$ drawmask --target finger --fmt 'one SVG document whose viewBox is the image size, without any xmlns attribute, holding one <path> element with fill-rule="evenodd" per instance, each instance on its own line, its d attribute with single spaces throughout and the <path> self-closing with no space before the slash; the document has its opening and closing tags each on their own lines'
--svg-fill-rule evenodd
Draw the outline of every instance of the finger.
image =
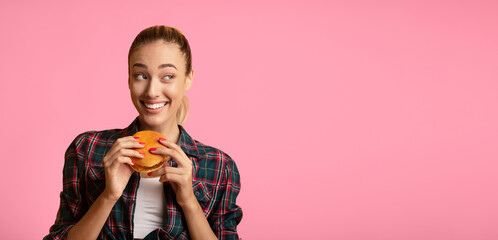
<svg viewBox="0 0 498 240">
<path fill-rule="evenodd" d="M 108 166 L 113 164 L 114 160 L 115 162 L 117 158 L 122 157 L 127 157 L 144 158 L 145 154 L 139 152 L 135 150 L 129 149 L 122 149 L 124 148 L 120 149 L 112 155 L 104 159 L 104 165 Z M 132 160 L 131 160 L 132 162 L 134 161 Z"/>
<path fill-rule="evenodd" d="M 161 140 L 160 138 L 160 143 L 167 147 L 167 148 L 172 149 L 178 152 L 182 157 L 183 158 L 174 158 L 177 162 L 180 165 L 187 166 L 192 165 L 192 163 L 190 159 L 185 153 L 181 148 L 181 147 L 174 143 L 170 142 L 166 140 Z"/>
<path fill-rule="evenodd" d="M 165 170 L 165 174 L 188 174 L 188 170 L 187 172 L 186 170 L 182 168 L 179 168 L 167 166 L 163 168 Z"/>
<path fill-rule="evenodd" d="M 187 172 L 182 168 L 171 167 L 167 165 L 163 165 L 165 166 L 155 171 L 148 173 L 148 176 L 154 177 L 158 177 L 167 174 L 187 174 Z"/>
<path fill-rule="evenodd" d="M 187 176 L 184 174 L 164 174 L 166 175 L 162 175 L 159 179 L 160 182 L 170 182 L 182 185 L 182 184 L 187 182 L 188 180 Z"/>
<path fill-rule="evenodd" d="M 165 174 L 165 169 L 166 168 L 163 167 L 159 168 L 159 169 L 148 173 L 147 175 L 153 177 L 158 177 Z"/>
<path fill-rule="evenodd" d="M 119 154 L 119 152 L 123 149 L 136 149 L 143 148 L 145 145 L 145 143 L 140 142 L 137 140 L 132 138 L 131 140 L 128 136 L 126 140 L 122 140 L 125 138 L 119 139 L 117 140 L 111 149 L 106 155 L 109 156 L 109 159 L 114 159 L 113 155 Z"/>
<path fill-rule="evenodd" d="M 109 152 L 106 154 L 111 155 L 118 151 L 122 148 L 143 148 L 145 145 L 145 143 L 141 143 L 138 139 L 132 136 L 128 136 L 126 137 L 120 138 L 116 140 L 116 141 Z"/>
<path fill-rule="evenodd" d="M 111 164 L 111 168 L 116 167 L 116 168 L 120 165 L 118 164 L 123 164 L 134 165 L 134 164 L 130 158 L 128 157 L 127 157 L 121 156 L 123 157 L 119 157 Z"/>
<path fill-rule="evenodd" d="M 146 155 L 144 154 L 132 149 L 127 149 L 121 148 L 117 153 L 117 157 L 124 156 L 129 157 L 133 157 L 142 158 Z"/>
<path fill-rule="evenodd" d="M 159 141 L 162 144 L 170 148 L 181 149 L 178 145 L 170 141 L 163 138 L 159 138 L 158 142 Z"/>
<path fill-rule="evenodd" d="M 119 138 L 124 140 L 127 141 L 139 141 L 140 137 L 131 136 L 127 136 L 125 137 Z"/>
<path fill-rule="evenodd" d="M 134 162 L 130 159 L 132 158 L 128 157 L 123 156 L 118 158 L 117 158 L 115 162 L 121 163 L 125 164 L 134 165 Z"/>
<path fill-rule="evenodd" d="M 175 150 L 181 153 L 186 156 L 186 155 L 183 151 L 180 146 L 172 142 L 162 139 L 160 139 L 159 142 L 168 148 L 174 149 Z"/>
<path fill-rule="evenodd" d="M 117 147 L 122 148 L 142 148 L 146 145 L 145 144 L 144 142 L 141 142 L 137 139 L 131 139 L 127 138 L 126 140 L 123 140 L 119 142 L 116 142 L 115 145 L 117 144 L 116 148 Z"/>
<path fill-rule="evenodd" d="M 181 159 L 182 155 L 177 151 L 173 149 L 169 148 L 157 147 L 159 148 L 151 148 L 150 151 L 151 153 L 161 155 L 172 157 L 178 164 L 181 167 L 186 167 L 185 164 L 180 164 L 179 159 Z"/>
<path fill-rule="evenodd" d="M 180 185 L 188 184 L 192 185 L 192 177 L 191 173 L 190 173 L 184 169 L 181 168 L 167 167 L 165 169 L 165 174 L 160 177 L 159 181 L 163 181 L 161 182 L 167 181 L 179 184 Z"/>
</svg>

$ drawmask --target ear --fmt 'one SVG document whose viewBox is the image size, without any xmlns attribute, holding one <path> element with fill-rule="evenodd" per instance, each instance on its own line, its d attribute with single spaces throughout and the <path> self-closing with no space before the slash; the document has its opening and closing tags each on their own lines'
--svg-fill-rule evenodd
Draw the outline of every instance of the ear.
<svg viewBox="0 0 498 240">
<path fill-rule="evenodd" d="M 194 70 L 192 69 L 186 76 L 185 82 L 184 91 L 186 91 L 190 89 L 193 83 L 194 75 Z"/>
</svg>

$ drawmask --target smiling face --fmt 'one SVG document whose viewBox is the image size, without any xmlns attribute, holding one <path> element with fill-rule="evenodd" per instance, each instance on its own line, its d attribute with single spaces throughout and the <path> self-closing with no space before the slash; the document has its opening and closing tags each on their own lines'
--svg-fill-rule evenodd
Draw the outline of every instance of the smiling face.
<svg viewBox="0 0 498 240">
<path fill-rule="evenodd" d="M 139 118 L 142 128 L 154 130 L 176 127 L 177 123 L 177 118 L 176 114 L 182 102 L 185 91 L 189 89 L 192 83 L 193 75 L 192 70 L 186 75 L 186 64 L 184 56 L 177 44 L 171 44 L 159 40 L 139 47 L 130 55 L 129 65 L 130 69 L 129 78 L 129 87 L 132 101 L 139 114 Z"/>
</svg>

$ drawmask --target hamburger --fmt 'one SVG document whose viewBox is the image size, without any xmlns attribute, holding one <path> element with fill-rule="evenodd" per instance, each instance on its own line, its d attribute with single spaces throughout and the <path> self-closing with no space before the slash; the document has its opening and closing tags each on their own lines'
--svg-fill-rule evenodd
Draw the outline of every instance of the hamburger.
<svg viewBox="0 0 498 240">
<path fill-rule="evenodd" d="M 164 163 L 168 160 L 168 157 L 161 155 L 154 154 L 150 153 L 150 148 L 165 147 L 159 142 L 159 138 L 165 138 L 163 135 L 157 132 L 153 131 L 145 130 L 147 131 L 139 131 L 132 136 L 139 137 L 139 141 L 145 143 L 145 147 L 135 150 L 146 155 L 143 158 L 131 157 L 135 164 L 129 166 L 134 170 L 138 172 L 145 173 L 151 172 L 156 170 L 162 167 Z"/>
</svg>

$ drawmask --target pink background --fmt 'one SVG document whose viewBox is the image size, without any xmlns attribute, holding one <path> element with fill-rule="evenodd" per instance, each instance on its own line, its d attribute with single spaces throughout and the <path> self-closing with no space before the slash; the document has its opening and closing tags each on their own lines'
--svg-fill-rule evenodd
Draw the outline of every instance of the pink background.
<svg viewBox="0 0 498 240">
<path fill-rule="evenodd" d="M 45 235 L 55 219 L 61 189 L 64 151 L 77 134 L 84 131 L 126 127 L 137 114 L 130 100 L 127 84 L 127 51 L 135 35 L 145 27 L 158 24 L 175 26 L 184 32 L 192 46 L 196 81 L 188 94 L 191 101 L 191 112 L 185 127 L 196 139 L 224 150 L 236 160 L 242 176 L 242 191 L 237 201 L 245 213 L 238 232 L 246 239 L 414 239 L 498 239 L 498 65 L 498 2 L 494 1 L 132 1 L 96 1 L 86 4 L 69 1 L 3 1 L 0 5 L 1 147 L 3 170 L 1 174 L 0 234 L 2 239 L 38 239 Z"/>
</svg>

